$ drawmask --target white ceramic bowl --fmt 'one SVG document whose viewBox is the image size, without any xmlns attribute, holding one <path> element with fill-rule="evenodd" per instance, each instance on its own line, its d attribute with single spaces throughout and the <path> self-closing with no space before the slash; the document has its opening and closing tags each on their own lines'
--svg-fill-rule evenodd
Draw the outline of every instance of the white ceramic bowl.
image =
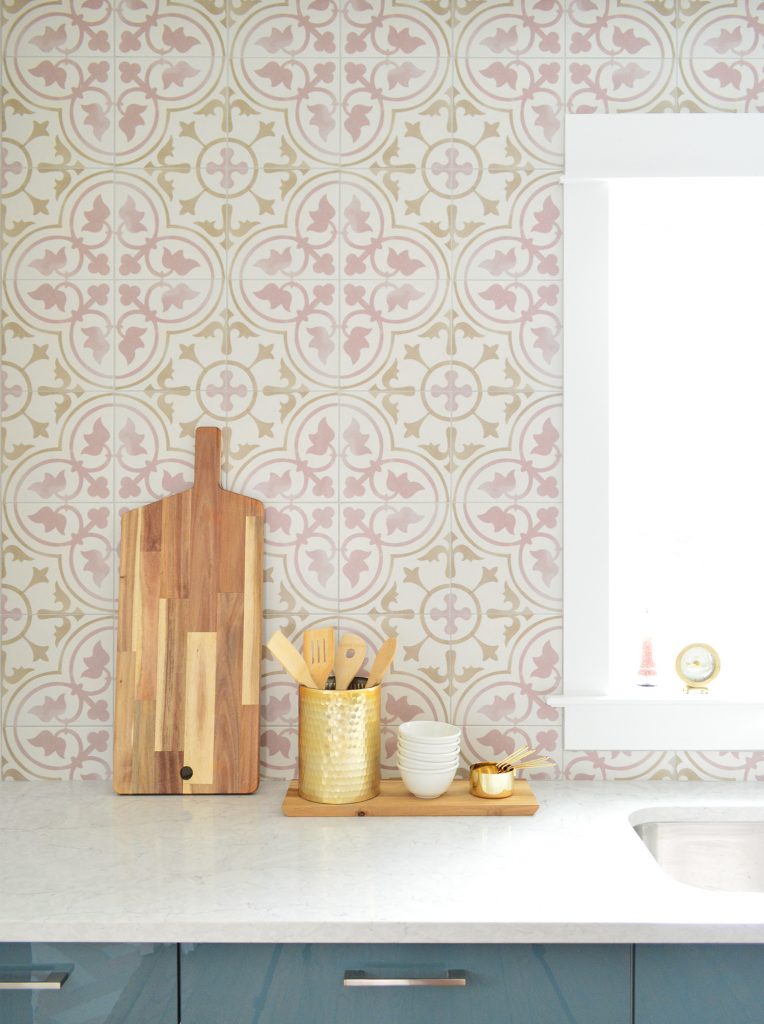
<svg viewBox="0 0 764 1024">
<path fill-rule="evenodd" d="M 460 758 L 460 751 L 457 750 L 440 755 L 426 755 L 414 753 L 398 748 L 397 756 L 412 763 L 423 767 L 430 766 L 440 766 L 451 763 Z"/>
<path fill-rule="evenodd" d="M 462 743 L 457 739 L 451 740 L 447 743 L 421 743 L 416 739 L 407 739 L 406 736 L 398 736 L 398 745 L 408 751 L 415 751 L 419 754 L 448 754 L 459 749 Z"/>
<path fill-rule="evenodd" d="M 408 746 L 419 751 L 431 751 L 434 755 L 441 751 L 458 751 L 462 742 L 462 736 L 457 736 L 453 739 L 439 739 L 436 741 L 427 742 L 420 739 L 411 739 L 407 736 L 403 736 L 398 733 L 398 746 Z"/>
<path fill-rule="evenodd" d="M 444 760 L 422 761 L 411 759 L 398 752 L 397 759 L 399 767 L 404 766 L 412 770 L 431 771 L 439 771 L 456 766 L 458 767 L 459 761 L 458 756 Z"/>
<path fill-rule="evenodd" d="M 416 761 L 425 764 L 443 764 L 443 762 L 452 761 L 459 757 L 461 752 L 457 746 L 447 751 L 423 751 L 415 750 L 409 746 L 401 746 L 398 742 L 397 757 L 406 758 L 410 761 Z"/>
<path fill-rule="evenodd" d="M 399 736 L 404 738 L 427 744 L 439 743 L 461 739 L 461 728 L 447 723 L 432 721 L 413 720 L 399 725 Z"/>
<path fill-rule="evenodd" d="M 439 771 L 428 771 L 411 770 L 400 766 L 401 777 L 406 789 L 416 797 L 423 799 L 434 799 L 447 791 L 456 774 L 456 766 Z"/>
<path fill-rule="evenodd" d="M 397 746 L 397 750 L 404 751 L 414 757 L 427 759 L 448 757 L 456 755 L 460 753 L 460 744 L 453 744 L 447 747 L 427 747 L 399 741 Z"/>
</svg>

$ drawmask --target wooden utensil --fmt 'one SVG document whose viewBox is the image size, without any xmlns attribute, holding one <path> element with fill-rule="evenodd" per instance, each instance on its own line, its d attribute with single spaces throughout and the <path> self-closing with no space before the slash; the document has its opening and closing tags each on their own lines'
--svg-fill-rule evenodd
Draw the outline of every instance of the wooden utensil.
<svg viewBox="0 0 764 1024">
<path fill-rule="evenodd" d="M 349 684 L 354 678 L 364 661 L 366 649 L 365 641 L 356 634 L 348 633 L 341 637 L 335 660 L 334 671 L 337 690 L 346 690 Z"/>
<path fill-rule="evenodd" d="M 396 652 L 397 646 L 397 639 L 394 637 L 384 641 L 379 650 L 372 665 L 365 688 L 369 688 L 380 683 L 386 672 L 391 664 Z"/>
<path fill-rule="evenodd" d="M 316 684 L 304 659 L 282 632 L 277 630 L 266 643 L 266 647 L 277 659 L 289 674 L 300 684 L 310 687 L 315 688 Z"/>
<path fill-rule="evenodd" d="M 320 689 L 324 689 L 329 675 L 333 667 L 335 652 L 335 638 L 334 629 L 330 627 L 305 631 L 303 639 L 303 655 L 315 684 Z"/>
<path fill-rule="evenodd" d="M 125 513 L 122 518 L 115 710 L 113 787 L 117 793 L 234 793 L 254 791 L 258 786 L 263 506 L 259 501 L 220 488 L 221 431 L 217 428 L 203 427 L 196 430 L 195 479 L 190 489 Z"/>
</svg>

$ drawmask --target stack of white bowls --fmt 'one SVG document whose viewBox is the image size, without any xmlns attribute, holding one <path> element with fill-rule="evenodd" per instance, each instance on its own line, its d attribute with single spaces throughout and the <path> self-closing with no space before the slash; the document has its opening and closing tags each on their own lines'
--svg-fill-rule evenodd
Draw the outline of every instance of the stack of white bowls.
<svg viewBox="0 0 764 1024">
<path fill-rule="evenodd" d="M 398 765 L 404 785 L 414 796 L 424 799 L 433 799 L 445 793 L 454 778 L 459 764 L 459 758 L 461 731 L 459 727 L 441 722 L 416 720 L 402 724 L 398 731 Z"/>
</svg>

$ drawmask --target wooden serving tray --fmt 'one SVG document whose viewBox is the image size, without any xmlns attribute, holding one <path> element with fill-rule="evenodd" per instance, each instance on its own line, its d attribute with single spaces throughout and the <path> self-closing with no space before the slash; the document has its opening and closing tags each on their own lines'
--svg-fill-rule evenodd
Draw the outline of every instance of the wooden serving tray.
<svg viewBox="0 0 764 1024">
<path fill-rule="evenodd" d="M 540 806 L 528 782 L 524 780 L 515 780 L 514 791 L 511 796 L 495 800 L 471 796 L 468 780 L 455 780 L 443 796 L 429 800 L 418 799 L 409 793 L 400 779 L 386 779 L 381 781 L 381 791 L 379 796 L 363 802 L 337 805 L 321 804 L 305 800 L 298 795 L 298 782 L 294 781 L 290 784 L 282 806 L 283 815 L 296 817 L 405 816 L 513 816 L 534 815 Z"/>
</svg>

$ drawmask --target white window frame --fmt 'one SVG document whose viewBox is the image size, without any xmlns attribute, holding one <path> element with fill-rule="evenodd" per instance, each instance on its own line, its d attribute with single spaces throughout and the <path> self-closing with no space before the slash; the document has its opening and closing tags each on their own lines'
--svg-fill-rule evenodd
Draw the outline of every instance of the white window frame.
<svg viewBox="0 0 764 1024">
<path fill-rule="evenodd" d="M 569 749 L 762 749 L 764 745 L 764 686 L 761 701 L 725 696 L 721 681 L 709 695 L 682 695 L 679 679 L 674 692 L 658 688 L 629 696 L 611 695 L 608 674 L 608 194 L 606 179 L 624 177 L 709 177 L 764 176 L 764 114 L 645 114 L 611 115 L 566 115 L 564 197 L 564 485 L 563 694 L 549 699 L 549 704 L 565 708 L 565 746 Z"/>
</svg>

